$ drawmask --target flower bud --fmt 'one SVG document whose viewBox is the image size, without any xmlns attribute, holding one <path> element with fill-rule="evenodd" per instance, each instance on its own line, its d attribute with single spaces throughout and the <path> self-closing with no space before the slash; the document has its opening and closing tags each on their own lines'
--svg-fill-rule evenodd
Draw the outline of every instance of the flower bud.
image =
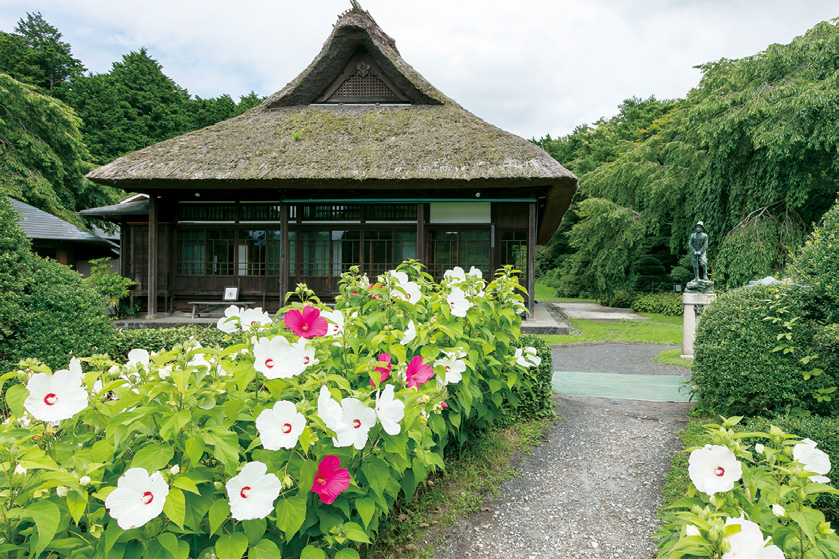
<svg viewBox="0 0 839 559">
<path fill-rule="evenodd" d="M 28 470 L 19 464 L 15 467 L 14 473 L 20 475 L 25 475 L 27 471 Z"/>
<path fill-rule="evenodd" d="M 170 471 L 172 475 L 176 475 L 180 472 L 180 468 L 178 464 L 175 464 L 171 469 Z"/>
<path fill-rule="evenodd" d="M 784 517 L 786 515 L 786 511 L 784 507 L 778 504 L 773 504 L 771 508 L 773 513 L 776 516 L 780 518 Z"/>
<path fill-rule="evenodd" d="M 699 529 L 694 525 L 687 525 L 685 531 L 686 536 L 699 536 L 701 535 Z"/>
<path fill-rule="evenodd" d="M 821 534 L 828 535 L 835 534 L 835 530 L 831 528 L 831 524 L 828 522 L 823 522 L 819 524 L 818 530 Z"/>
<path fill-rule="evenodd" d="M 85 475 L 86 476 L 82 476 L 79 480 L 80 485 L 85 486 L 89 485 L 91 483 L 91 479 L 90 477 Z"/>
<path fill-rule="evenodd" d="M 426 394 L 425 394 L 421 396 L 420 399 L 423 403 L 427 403 L 430 401 L 430 397 Z"/>
<path fill-rule="evenodd" d="M 765 450 L 764 444 L 758 443 L 755 446 L 755 451 L 760 454 L 763 454 Z"/>
<path fill-rule="evenodd" d="M 447 409 L 449 407 L 447 403 L 443 401 L 443 402 L 440 403 L 440 407 L 443 409 Z"/>
<path fill-rule="evenodd" d="M 293 484 L 293 480 L 289 475 L 285 475 L 282 480 L 281 483 L 283 488 L 286 489 L 292 486 Z"/>
<path fill-rule="evenodd" d="M 68 493 L 68 488 L 65 486 L 57 486 L 56 489 L 56 494 L 60 497 L 65 497 Z"/>
<path fill-rule="evenodd" d="M 94 524 L 88 528 L 88 532 L 93 538 L 99 539 L 104 532 L 104 527 L 100 524 Z"/>
<path fill-rule="evenodd" d="M 214 487 L 216 490 L 220 490 L 224 488 L 224 483 L 223 485 L 220 481 L 216 481 L 215 483 L 214 481 Z"/>
</svg>

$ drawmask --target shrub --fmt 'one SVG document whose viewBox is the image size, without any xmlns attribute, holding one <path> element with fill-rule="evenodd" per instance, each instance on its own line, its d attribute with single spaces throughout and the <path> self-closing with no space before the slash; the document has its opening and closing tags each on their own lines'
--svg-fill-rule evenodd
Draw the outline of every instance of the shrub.
<svg viewBox="0 0 839 559">
<path fill-rule="evenodd" d="M 0 458 L 14 491 L 0 492 L 1 534 L 4 554 L 19 559 L 46 551 L 56 557 L 192 557 L 230 559 L 269 557 L 356 559 L 400 494 L 409 499 L 430 472 L 443 467 L 443 448 L 474 426 L 475 431 L 498 422 L 513 400 L 513 385 L 534 393 L 540 389 L 523 375 L 529 366 L 519 363 L 521 288 L 508 269 L 489 284 L 457 270 L 439 286 L 413 262 L 373 286 L 356 272 L 344 275 L 335 310 L 327 310 L 304 285 L 295 292 L 301 301 L 286 307 L 282 325 L 258 310 L 244 310 L 222 325 L 236 342 L 222 350 L 181 344 L 157 356 L 135 350 L 125 366 L 99 356 L 71 362 L 67 370 L 53 375 L 48 368 L 32 364 L 29 371 L 17 373 L 28 386 L 14 385 L 4 395 L 16 417 L 0 425 Z M 26 410 L 35 417 L 29 424 L 19 418 Z"/>
<path fill-rule="evenodd" d="M 839 467 L 839 417 L 803 416 L 797 416 L 784 413 L 769 418 L 755 417 L 744 419 L 741 430 L 754 431 L 769 431 L 770 423 L 801 439 L 808 438 L 816 442 L 819 448 L 829 456 L 831 463 L 835 468 Z M 839 523 L 839 495 L 823 495 L 818 499 L 817 504 L 831 523 Z M 834 473 L 831 477 L 836 477 Z"/>
<path fill-rule="evenodd" d="M 634 293 L 629 291 L 618 291 L 608 295 L 606 295 L 599 299 L 599 303 L 605 306 L 619 308 L 628 308 L 632 307 L 634 299 L 638 296 Z"/>
<path fill-rule="evenodd" d="M 85 283 L 92 288 L 103 297 L 108 311 L 118 316 L 120 316 L 118 311 L 120 307 L 118 304 L 122 299 L 126 299 L 130 292 L 130 288 L 136 285 L 136 282 L 128 278 L 123 277 L 115 273 L 110 270 L 110 258 L 106 257 L 90 261 L 92 266 L 90 275 L 85 279 Z M 124 304 L 121 308 L 125 308 Z"/>
<path fill-rule="evenodd" d="M 116 330 L 108 345 L 103 348 L 102 353 L 107 353 L 113 360 L 123 362 L 129 351 L 136 348 L 141 348 L 150 351 L 165 352 L 173 349 L 176 345 L 185 343 L 191 339 L 195 339 L 204 347 L 224 347 L 232 342 L 229 336 L 214 327 L 190 326 L 175 328 L 117 329 Z"/>
<path fill-rule="evenodd" d="M 662 283 L 666 283 L 669 279 L 665 268 L 657 257 L 650 255 L 646 255 L 639 258 L 634 268 L 638 276 L 637 281 L 636 288 L 641 291 L 652 291 L 660 288 Z"/>
<path fill-rule="evenodd" d="M 20 315 L 6 328 L 6 339 L 5 370 L 14 367 L 18 361 L 35 357 L 51 367 L 65 366 L 72 355 L 88 355 L 102 351 L 108 344 L 114 332 L 104 313 L 100 296 L 84 284 L 82 277 L 76 272 L 53 260 L 41 258 L 30 254 L 26 270 L 25 287 L 20 296 Z"/>
<path fill-rule="evenodd" d="M 825 321 L 832 323 L 839 322 L 839 256 L 839 199 L 824 216 L 821 226 L 817 227 L 798 254 L 794 258 L 790 268 L 791 275 L 796 282 L 812 287 L 814 291 L 814 296 L 825 313 Z"/>
<path fill-rule="evenodd" d="M 828 390 L 837 384 L 839 371 L 825 369 L 823 374 L 806 380 L 804 374 L 806 369 L 795 356 L 774 349 L 779 346 L 779 337 L 789 333 L 791 346 L 799 348 L 799 356 L 816 354 L 813 344 L 819 331 L 818 324 L 805 321 L 796 322 L 795 327 L 789 332 L 780 324 L 765 319 L 773 317 L 771 306 L 784 305 L 789 316 L 801 316 L 805 313 L 799 305 L 801 288 L 795 287 L 752 286 L 723 294 L 705 310 L 698 325 L 695 346 L 695 360 L 692 372 L 692 379 L 700 407 L 721 414 L 759 415 L 790 407 L 825 415 L 835 412 L 837 406 L 831 401 L 816 401 L 815 395 L 819 389 Z"/>
<path fill-rule="evenodd" d="M 632 309 L 636 312 L 641 312 L 663 314 L 669 316 L 681 316 L 683 313 L 683 306 L 680 293 L 656 293 L 638 296 L 632 303 Z"/>
<path fill-rule="evenodd" d="M 670 278 L 673 283 L 678 283 L 684 285 L 693 280 L 695 276 L 694 272 L 685 267 L 681 266 L 677 266 L 672 269 L 670 274 Z"/>
<path fill-rule="evenodd" d="M 520 348 L 535 347 L 541 363 L 536 367 L 529 368 L 524 371 L 522 381 L 514 385 L 512 392 L 508 397 L 512 408 L 509 418 L 516 420 L 551 418 L 555 416 L 553 409 L 554 405 L 552 382 L 553 375 L 552 354 L 550 347 L 543 339 L 533 335 L 522 335 L 518 344 Z"/>
</svg>

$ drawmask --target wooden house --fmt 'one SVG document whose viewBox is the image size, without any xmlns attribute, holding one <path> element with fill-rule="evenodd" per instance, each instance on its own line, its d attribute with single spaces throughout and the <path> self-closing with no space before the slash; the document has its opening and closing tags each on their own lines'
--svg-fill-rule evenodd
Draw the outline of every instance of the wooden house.
<svg viewBox="0 0 839 559">
<path fill-rule="evenodd" d="M 482 121 L 437 90 L 401 58 L 394 41 L 354 2 L 354 7 L 340 16 L 320 53 L 298 77 L 259 106 L 237 117 L 157 144 L 122 157 L 87 174 L 92 181 L 148 195 L 116 206 L 84 210 L 83 215 L 107 217 L 122 224 L 123 273 L 137 282 L 154 315 L 164 297 L 168 309 L 182 307 L 187 301 L 219 297 L 224 286 L 239 285 L 240 296 L 276 309 L 286 291 L 303 281 L 326 299 L 337 293 L 340 275 L 354 265 L 373 278 L 409 258 L 419 259 L 437 279 L 454 266 L 480 268 L 486 277 L 507 263 L 526 271 L 521 281 L 533 292 L 535 244 L 550 241 L 578 186 L 576 177 L 536 145 Z"/>
</svg>

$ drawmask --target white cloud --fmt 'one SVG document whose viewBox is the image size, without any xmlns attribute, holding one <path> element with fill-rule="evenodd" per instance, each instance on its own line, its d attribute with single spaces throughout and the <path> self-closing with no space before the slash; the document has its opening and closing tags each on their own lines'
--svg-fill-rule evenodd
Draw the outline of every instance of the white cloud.
<svg viewBox="0 0 839 559">
<path fill-rule="evenodd" d="M 615 0 L 459 0 L 427 0 L 421 4 L 383 0 L 361 0 L 384 30 L 395 39 L 402 56 L 441 91 L 487 121 L 524 137 L 567 134 L 577 125 L 615 114 L 620 101 L 631 96 L 683 97 L 698 81 L 701 73 L 692 66 L 724 57 L 737 58 L 757 53 L 773 42 L 787 43 L 817 23 L 836 16 L 834 0 L 812 0 L 797 3 L 784 0 L 637 0 L 628 3 Z M 141 2 L 94 0 L 41 0 L 36 8 L 25 0 L 6 0 L 0 8 L 0 30 L 9 32 L 27 11 L 38 11 L 63 34 L 75 53 L 93 72 L 104 72 L 125 53 L 145 46 L 169 76 L 195 96 L 212 97 L 227 93 L 235 99 L 251 90 L 266 96 L 280 89 L 306 67 L 320 49 L 338 14 L 350 6 L 347 0 L 323 0 L 316 2 L 249 0 L 237 3 L 226 0 L 145 0 Z"/>
</svg>

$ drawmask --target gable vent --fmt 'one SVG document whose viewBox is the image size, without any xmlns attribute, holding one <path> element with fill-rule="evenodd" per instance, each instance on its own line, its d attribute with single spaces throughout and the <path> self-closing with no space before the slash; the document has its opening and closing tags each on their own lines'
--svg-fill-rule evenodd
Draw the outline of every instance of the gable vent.
<svg viewBox="0 0 839 559">
<path fill-rule="evenodd" d="M 320 103 L 402 103 L 409 102 L 408 98 L 385 76 L 369 54 L 365 52 L 354 55 L 341 74 L 316 101 Z"/>
</svg>

